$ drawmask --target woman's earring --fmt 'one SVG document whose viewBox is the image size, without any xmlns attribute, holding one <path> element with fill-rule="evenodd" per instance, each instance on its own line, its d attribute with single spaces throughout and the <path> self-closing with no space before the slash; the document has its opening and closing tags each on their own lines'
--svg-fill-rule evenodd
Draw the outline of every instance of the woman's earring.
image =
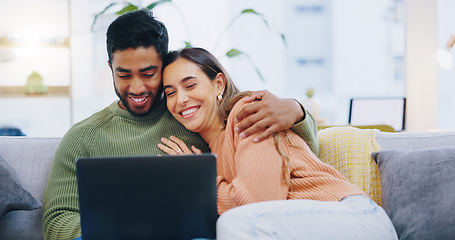
<svg viewBox="0 0 455 240">
<path fill-rule="evenodd" d="M 217 97 L 218 102 L 221 102 L 223 100 L 223 96 L 220 94 L 218 94 Z"/>
</svg>

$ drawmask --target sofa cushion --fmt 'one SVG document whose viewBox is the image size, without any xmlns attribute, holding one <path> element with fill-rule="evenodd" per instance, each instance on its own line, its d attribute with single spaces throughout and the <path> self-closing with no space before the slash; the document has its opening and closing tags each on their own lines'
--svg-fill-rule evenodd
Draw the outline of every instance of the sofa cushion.
<svg viewBox="0 0 455 240">
<path fill-rule="evenodd" d="M 376 162 L 372 159 L 371 152 L 380 150 L 380 145 L 375 141 L 375 136 L 378 130 L 372 129 L 361 129 L 353 127 L 331 127 L 319 131 L 318 136 L 320 151 L 320 160 L 334 167 L 351 182 L 362 189 L 372 200 L 381 205 L 380 180 Z"/>
<path fill-rule="evenodd" d="M 37 199 L 42 202 L 51 166 L 54 153 L 60 141 L 60 138 L 46 138 L 20 137 L 0 136 L 0 156 L 17 172 L 21 185 Z M 0 218 L 0 240 L 6 240 L 26 239 L 29 240 L 43 240 L 43 234 L 42 225 L 43 207 L 32 211 L 13 211 L 6 214 Z"/>
<path fill-rule="evenodd" d="M 418 150 L 392 150 L 375 152 L 371 154 L 378 163 L 381 178 L 382 192 L 382 205 L 394 224 L 400 239 L 452 239 L 455 234 L 455 211 L 453 207 L 455 203 L 455 148 L 451 147 L 440 147 L 438 148 L 430 148 Z"/>
<path fill-rule="evenodd" d="M 42 203 L 32 196 L 28 191 L 24 189 L 20 183 L 19 177 L 15 171 L 0 157 L 0 218 L 6 213 L 16 210 L 33 210 L 41 207 Z"/>
</svg>

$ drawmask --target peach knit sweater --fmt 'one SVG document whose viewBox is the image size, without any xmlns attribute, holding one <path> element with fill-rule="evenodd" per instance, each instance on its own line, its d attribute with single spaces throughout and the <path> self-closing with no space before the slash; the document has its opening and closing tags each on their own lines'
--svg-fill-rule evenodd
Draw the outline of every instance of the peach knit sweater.
<svg viewBox="0 0 455 240">
<path fill-rule="evenodd" d="M 283 151 L 289 156 L 290 162 L 289 169 L 286 175 L 291 185 L 290 189 L 283 178 L 283 171 L 285 160 L 278 152 L 273 136 L 259 143 L 253 143 L 254 136 L 243 139 L 234 131 L 234 117 L 245 105 L 241 99 L 236 104 L 232 110 L 228 119 L 225 130 L 221 131 L 218 137 L 213 140 L 209 145 L 213 153 L 217 154 L 217 163 L 218 209 L 219 215 L 234 207 L 255 202 L 274 200 L 297 199 L 308 199 L 324 201 L 338 201 L 347 196 L 365 194 L 362 190 L 352 184 L 331 166 L 320 161 L 310 149 L 303 139 L 290 130 L 279 133 L 280 140 L 279 144 Z"/>
</svg>

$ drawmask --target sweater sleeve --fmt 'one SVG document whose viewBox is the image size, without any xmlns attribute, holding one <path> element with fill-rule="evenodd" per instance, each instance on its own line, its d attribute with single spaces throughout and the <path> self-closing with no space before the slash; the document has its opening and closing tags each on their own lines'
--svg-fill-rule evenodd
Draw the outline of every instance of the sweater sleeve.
<svg viewBox="0 0 455 240">
<path fill-rule="evenodd" d="M 43 202 L 44 204 L 43 229 L 44 239 L 48 240 L 61 239 L 74 239 L 81 236 L 80 220 L 78 198 L 75 159 L 83 155 L 79 146 L 81 140 L 67 133 L 62 139 L 55 154 Z"/>
<path fill-rule="evenodd" d="M 234 130 L 234 119 L 230 117 L 227 123 L 224 142 L 225 146 L 231 144 L 232 148 L 223 148 L 223 150 L 232 150 L 231 153 L 222 153 L 226 158 L 221 161 L 231 161 L 231 164 L 221 164 L 224 166 L 231 166 L 224 169 L 219 169 L 218 189 L 219 205 L 221 203 L 220 210 L 226 210 L 233 207 L 255 202 L 273 200 L 283 200 L 287 198 L 288 187 L 283 176 L 283 159 L 276 149 L 273 136 L 259 143 L 253 143 L 255 135 L 242 139 Z M 239 102 L 233 109 L 230 116 L 234 116 L 245 105 Z M 224 174 L 229 175 L 229 171 L 234 172 L 234 177 L 232 181 L 228 181 Z"/>
<path fill-rule="evenodd" d="M 305 114 L 304 119 L 293 126 L 292 125 L 291 130 L 295 132 L 298 135 L 305 141 L 316 156 L 319 156 L 319 147 L 317 133 L 317 125 L 313 117 L 309 112 L 305 110 L 303 106 L 299 103 L 301 107 Z"/>
</svg>

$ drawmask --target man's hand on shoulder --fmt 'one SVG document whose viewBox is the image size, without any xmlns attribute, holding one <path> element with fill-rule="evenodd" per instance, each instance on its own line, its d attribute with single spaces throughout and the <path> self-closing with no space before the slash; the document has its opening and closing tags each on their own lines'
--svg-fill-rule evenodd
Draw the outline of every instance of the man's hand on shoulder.
<svg viewBox="0 0 455 240">
<path fill-rule="evenodd" d="M 303 120 L 305 116 L 303 110 L 298 102 L 293 99 L 287 98 L 280 98 L 265 90 L 260 91 L 254 91 L 242 100 L 247 103 L 254 102 L 253 104 L 249 104 L 242 109 L 236 116 L 237 125 L 236 128 L 236 132 L 240 133 L 241 137 L 247 137 L 256 133 L 260 133 L 254 140 L 255 142 L 259 142 L 269 137 L 274 133 L 291 128 L 294 124 Z"/>
</svg>

